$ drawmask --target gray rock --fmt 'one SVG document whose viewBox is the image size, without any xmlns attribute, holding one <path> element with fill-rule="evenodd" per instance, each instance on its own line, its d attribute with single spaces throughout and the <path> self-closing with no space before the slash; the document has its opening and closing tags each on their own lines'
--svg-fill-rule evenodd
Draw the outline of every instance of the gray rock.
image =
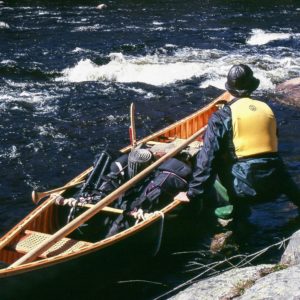
<svg viewBox="0 0 300 300">
<path fill-rule="evenodd" d="M 105 4 L 100 4 L 96 6 L 96 9 L 100 9 L 99 10 L 107 8 L 107 5 Z"/>
<path fill-rule="evenodd" d="M 293 234 L 286 249 L 281 258 L 281 259 L 280 263 L 283 264 L 291 265 L 295 265 L 300 263 L 300 230 L 299 230 Z"/>
<path fill-rule="evenodd" d="M 261 265 L 253 267 L 249 267 L 240 269 L 234 269 L 223 273 L 217 276 L 202 280 L 192 285 L 171 298 L 174 300 L 227 300 L 231 299 L 246 300 L 265 300 L 269 299 L 280 300 L 293 300 L 300 299 L 300 287 L 299 283 L 300 277 L 300 230 L 292 235 L 288 245 L 281 259 L 279 266 L 269 265 Z M 290 266 L 280 270 L 285 265 Z"/>
<path fill-rule="evenodd" d="M 217 276 L 202 280 L 192 285 L 171 298 L 171 299 L 176 300 L 206 300 L 227 299 L 231 299 L 229 297 L 239 295 L 236 290 L 243 287 L 246 283 L 255 282 L 259 276 L 259 271 L 268 268 L 272 268 L 274 265 L 259 265 L 261 266 L 256 266 L 239 269 L 233 269 L 229 271 L 223 273 Z"/>
<path fill-rule="evenodd" d="M 289 105 L 300 106 L 300 76 L 299 78 L 295 78 L 287 81 L 278 85 L 276 88 L 277 96 L 277 100 L 284 103 Z"/>
<path fill-rule="evenodd" d="M 243 300 L 265 300 L 269 299 L 276 300 L 293 300 L 300 299 L 300 287 L 299 283 L 300 275 L 300 264 L 280 271 L 274 272 L 268 275 L 257 280 L 253 286 L 246 290 L 242 296 L 236 299 Z"/>
</svg>

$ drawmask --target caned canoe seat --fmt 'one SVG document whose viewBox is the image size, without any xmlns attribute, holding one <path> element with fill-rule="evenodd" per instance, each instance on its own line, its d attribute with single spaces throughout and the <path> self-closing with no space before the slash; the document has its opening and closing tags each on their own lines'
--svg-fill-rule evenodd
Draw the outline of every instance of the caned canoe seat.
<svg viewBox="0 0 300 300">
<path fill-rule="evenodd" d="M 50 234 L 42 233 L 29 230 L 25 230 L 24 235 L 15 243 L 8 247 L 20 253 L 25 254 L 37 247 L 40 244 L 51 236 Z M 81 248 L 93 244 L 88 242 L 83 241 L 79 241 L 68 238 L 63 238 L 48 249 L 39 256 L 41 258 L 46 258 L 54 256 L 61 254 L 69 253 Z"/>
</svg>

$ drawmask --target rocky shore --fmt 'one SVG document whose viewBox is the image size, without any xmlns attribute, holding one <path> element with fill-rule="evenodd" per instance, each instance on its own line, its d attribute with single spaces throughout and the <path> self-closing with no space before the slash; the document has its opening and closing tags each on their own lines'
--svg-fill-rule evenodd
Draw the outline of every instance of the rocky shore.
<svg viewBox="0 0 300 300">
<path fill-rule="evenodd" d="M 234 268 L 217 276 L 202 280 L 194 284 L 169 299 L 176 300 L 228 300 L 232 299 L 245 300 L 255 299 L 256 300 L 270 299 L 275 300 L 300 299 L 300 287 L 299 283 L 300 275 L 300 230 L 293 234 L 285 251 L 278 264 L 267 264 L 242 268 Z"/>
</svg>

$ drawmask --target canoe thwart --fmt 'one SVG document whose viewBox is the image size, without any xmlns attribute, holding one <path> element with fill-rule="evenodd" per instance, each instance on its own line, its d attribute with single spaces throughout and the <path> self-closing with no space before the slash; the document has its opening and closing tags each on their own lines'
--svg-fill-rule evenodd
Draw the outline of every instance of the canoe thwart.
<svg viewBox="0 0 300 300">
<path fill-rule="evenodd" d="M 150 146 L 152 146 L 148 149 L 153 153 L 154 157 L 161 157 L 167 153 L 171 151 L 182 144 L 187 140 L 185 139 L 179 139 L 179 138 L 169 143 L 156 142 L 148 144 L 146 145 Z M 203 141 L 196 140 L 189 144 L 186 148 L 181 151 L 182 154 L 185 153 L 191 157 L 195 156 L 203 146 Z"/>
</svg>

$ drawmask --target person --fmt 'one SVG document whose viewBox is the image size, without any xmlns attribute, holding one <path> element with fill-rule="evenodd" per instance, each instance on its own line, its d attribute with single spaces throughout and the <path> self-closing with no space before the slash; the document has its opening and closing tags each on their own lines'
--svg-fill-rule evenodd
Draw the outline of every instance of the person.
<svg viewBox="0 0 300 300">
<path fill-rule="evenodd" d="M 271 201 L 281 194 L 285 194 L 296 206 L 300 207 L 300 191 L 288 172 L 278 152 L 278 143 L 276 121 L 273 111 L 266 103 L 251 98 L 251 93 L 258 88 L 260 81 L 253 76 L 253 72 L 249 66 L 242 64 L 231 66 L 227 76 L 226 89 L 234 98 L 213 114 L 209 120 L 207 129 L 205 134 L 203 147 L 197 156 L 193 169 L 193 175 L 189 185 L 187 195 L 191 203 L 203 199 L 212 190 L 217 177 L 227 191 L 229 200 L 233 207 L 232 217 L 236 224 L 250 215 L 252 204 L 264 201 Z"/>
</svg>

